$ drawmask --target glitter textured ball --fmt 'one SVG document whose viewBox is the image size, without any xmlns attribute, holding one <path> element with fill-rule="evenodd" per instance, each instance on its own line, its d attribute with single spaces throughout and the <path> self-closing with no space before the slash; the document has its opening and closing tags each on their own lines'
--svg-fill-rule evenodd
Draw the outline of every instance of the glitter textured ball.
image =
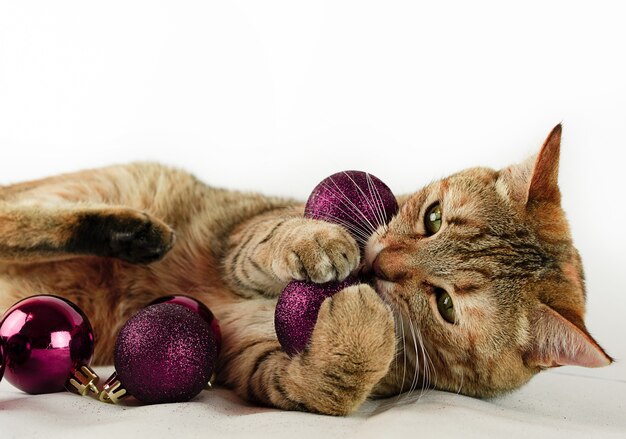
<svg viewBox="0 0 626 439">
<path fill-rule="evenodd" d="M 217 355 L 221 351 L 222 341 L 221 331 L 218 320 L 216 319 L 214 315 L 206 305 L 198 300 L 192 297 L 184 295 L 170 295 L 157 298 L 152 302 L 149 305 L 161 303 L 171 303 L 184 306 L 198 314 L 202 318 L 210 325 L 217 344 Z"/>
<path fill-rule="evenodd" d="M 278 339 L 285 352 L 292 356 L 302 351 L 308 343 L 316 323 L 319 310 L 324 300 L 347 287 L 359 283 L 353 278 L 349 278 L 341 282 L 331 282 L 320 284 L 301 281 L 292 281 L 285 287 L 278 300 L 275 311 L 275 328 Z"/>
<path fill-rule="evenodd" d="M 172 303 L 159 303 L 144 308 L 128 320 L 122 328 L 116 342 L 114 353 L 114 363 L 119 380 L 127 391 L 141 402 L 148 404 L 178 402 L 188 401 L 205 388 L 213 372 L 217 351 L 217 344 L 210 325 L 195 312 L 184 306 Z"/>
<path fill-rule="evenodd" d="M 94 347 L 94 336 L 92 328 L 88 320 L 81 310 L 72 302 L 56 296 L 40 295 L 24 299 L 12 306 L 5 314 L 0 325 L 0 337 L 4 343 L 5 359 L 5 378 L 18 389 L 33 394 L 56 392 L 64 390 L 73 373 L 79 366 L 89 364 L 93 355 Z"/>
<path fill-rule="evenodd" d="M 388 223 L 398 210 L 397 200 L 387 185 L 375 176 L 362 171 L 344 171 L 333 174 L 321 181 L 313 190 L 305 206 L 305 217 L 324 220 L 344 226 L 360 244 L 362 248 L 369 238 L 379 226 Z"/>
<path fill-rule="evenodd" d="M 373 175 L 360 171 L 342 171 L 327 177 L 314 188 L 305 206 L 305 217 L 328 221 L 345 227 L 359 244 L 362 251 L 370 236 L 382 225 L 388 223 L 398 210 L 397 200 L 387 185 Z M 278 300 L 275 312 L 275 330 L 282 347 L 290 355 L 294 355 L 303 350 L 308 343 L 315 326 L 320 307 L 324 300 L 348 286 L 358 283 L 357 279 L 349 278 L 342 282 L 333 282 L 318 284 L 302 281 L 293 281 L 286 286 Z"/>
</svg>

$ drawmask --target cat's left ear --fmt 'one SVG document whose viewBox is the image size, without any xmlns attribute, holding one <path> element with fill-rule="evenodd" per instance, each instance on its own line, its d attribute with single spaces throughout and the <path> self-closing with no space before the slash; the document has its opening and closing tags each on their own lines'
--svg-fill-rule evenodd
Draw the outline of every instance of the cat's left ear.
<svg viewBox="0 0 626 439">
<path fill-rule="evenodd" d="M 560 203 L 560 192 L 558 186 L 558 175 L 562 127 L 559 123 L 552 130 L 546 139 L 539 153 L 520 164 L 511 166 L 502 170 L 500 174 L 500 178 L 506 188 L 506 192 L 511 199 L 523 205 L 527 205 L 533 202 L 547 202 Z"/>
<path fill-rule="evenodd" d="M 544 368 L 569 365 L 588 367 L 602 367 L 611 364 L 612 360 L 586 330 L 575 325 L 556 311 L 541 303 L 530 315 L 531 335 L 532 342 L 525 356 L 525 362 L 530 366 L 540 367 Z"/>
</svg>

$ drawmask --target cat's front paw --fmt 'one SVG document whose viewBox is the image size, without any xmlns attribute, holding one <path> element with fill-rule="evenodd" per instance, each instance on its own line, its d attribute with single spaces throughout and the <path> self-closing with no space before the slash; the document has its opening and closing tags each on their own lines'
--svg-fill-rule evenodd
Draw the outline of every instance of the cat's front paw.
<svg viewBox="0 0 626 439">
<path fill-rule="evenodd" d="M 300 354 L 300 361 L 310 379 L 310 389 L 299 398 L 310 408 L 321 413 L 340 415 L 348 414 L 360 406 L 371 392 L 374 387 L 387 373 L 395 354 L 396 344 L 394 328 L 394 319 L 390 309 L 369 285 L 359 284 L 345 289 L 324 301 L 318 315 L 318 319 L 307 350 Z"/>
<path fill-rule="evenodd" d="M 359 265 L 360 259 L 359 247 L 354 239 L 344 228 L 330 223 L 316 220 L 303 220 L 284 239 L 272 263 L 272 268 L 276 276 L 282 281 L 287 282 L 294 279 L 301 280 L 309 280 L 316 283 L 322 283 L 337 280 L 343 280 Z"/>
</svg>

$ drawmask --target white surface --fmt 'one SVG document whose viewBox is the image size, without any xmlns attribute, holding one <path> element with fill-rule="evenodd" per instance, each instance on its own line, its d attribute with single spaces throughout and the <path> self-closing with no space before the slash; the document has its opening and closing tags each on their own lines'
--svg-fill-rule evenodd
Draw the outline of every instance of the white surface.
<svg viewBox="0 0 626 439">
<path fill-rule="evenodd" d="M 472 165 L 504 166 L 536 151 L 554 124 L 564 121 L 561 175 L 563 202 L 586 267 L 588 294 L 588 328 L 609 353 L 620 360 L 626 358 L 625 225 L 626 75 L 624 8 L 620 2 L 494 2 L 242 1 L 111 1 L 104 3 L 69 1 L 0 2 L 0 184 L 83 168 L 140 159 L 158 160 L 187 168 L 211 184 L 304 198 L 321 178 L 340 169 L 364 169 L 382 178 L 396 192 L 408 192 L 435 178 Z M 565 369 L 561 371 L 593 378 L 547 375 L 537 378 L 527 388 L 493 404 L 435 392 L 413 406 L 396 407 L 367 421 L 359 418 L 343 420 L 244 409 L 227 394 L 218 393 L 219 406 L 206 396 L 208 404 L 120 410 L 75 400 L 69 395 L 30 397 L 12 393 L 2 383 L 0 435 L 17 435 L 16 420 L 25 428 L 59 436 L 68 429 L 88 427 L 70 427 L 68 405 L 100 421 L 94 429 L 104 435 L 107 428 L 139 428 L 165 433 L 168 426 L 203 435 L 213 425 L 231 425 L 238 431 L 255 431 L 255 425 L 295 434 L 298 427 L 360 432 L 422 430 L 437 425 L 469 434 L 468 421 L 479 430 L 524 435 L 538 428 L 553 433 L 623 431 L 626 367 L 623 362 L 601 370 Z M 185 416 L 165 416 L 164 411 Z"/>
<path fill-rule="evenodd" d="M 66 439 L 72 437 L 109 438 L 113 437 L 154 438 L 180 437 L 185 438 L 205 437 L 312 438 L 453 437 L 480 438 L 489 437 L 524 438 L 600 438 L 625 437 L 626 383 L 599 379 L 587 379 L 554 373 L 546 373 L 538 377 L 520 391 L 502 398 L 486 401 L 448 393 L 432 391 L 424 394 L 417 402 L 405 402 L 394 399 L 368 402 L 358 413 L 346 418 L 339 418 L 294 412 L 286 412 L 249 406 L 227 390 L 221 389 L 202 392 L 193 402 L 150 406 L 112 406 L 66 392 L 29 397 L 4 383 L 0 384 L 0 429 L 3 439 L 38 437 Z M 97 368 L 105 378 L 113 368 Z"/>
</svg>

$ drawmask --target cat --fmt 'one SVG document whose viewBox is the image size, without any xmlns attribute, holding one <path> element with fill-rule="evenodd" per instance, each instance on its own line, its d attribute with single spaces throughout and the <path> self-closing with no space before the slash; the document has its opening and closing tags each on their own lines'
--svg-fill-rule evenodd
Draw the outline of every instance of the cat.
<svg viewBox="0 0 626 439">
<path fill-rule="evenodd" d="M 223 347 L 217 367 L 217 382 L 255 404 L 341 416 L 353 412 L 369 397 L 385 397 L 427 386 L 477 397 L 492 397 L 518 388 L 543 369 L 562 365 L 605 366 L 613 362 L 584 327 L 585 289 L 581 259 L 573 245 L 557 186 L 561 125 L 552 130 L 538 154 L 527 161 L 498 171 L 474 167 L 433 183 L 411 195 L 399 196 L 400 212 L 369 239 L 362 259 L 356 241 L 340 226 L 303 217 L 303 203 L 293 200 L 212 188 L 184 171 L 153 163 L 137 163 L 62 175 L 0 188 L 0 312 L 30 294 L 54 294 L 70 299 L 88 314 L 96 334 L 95 364 L 111 364 L 116 334 L 127 319 L 158 296 L 184 293 L 202 301 L 216 314 L 222 329 Z M 341 279 L 358 270 L 372 275 L 372 282 L 349 286 L 324 302 L 308 347 L 291 358 L 282 350 L 275 336 L 273 317 L 277 296 L 292 278 L 320 282 Z"/>
</svg>

